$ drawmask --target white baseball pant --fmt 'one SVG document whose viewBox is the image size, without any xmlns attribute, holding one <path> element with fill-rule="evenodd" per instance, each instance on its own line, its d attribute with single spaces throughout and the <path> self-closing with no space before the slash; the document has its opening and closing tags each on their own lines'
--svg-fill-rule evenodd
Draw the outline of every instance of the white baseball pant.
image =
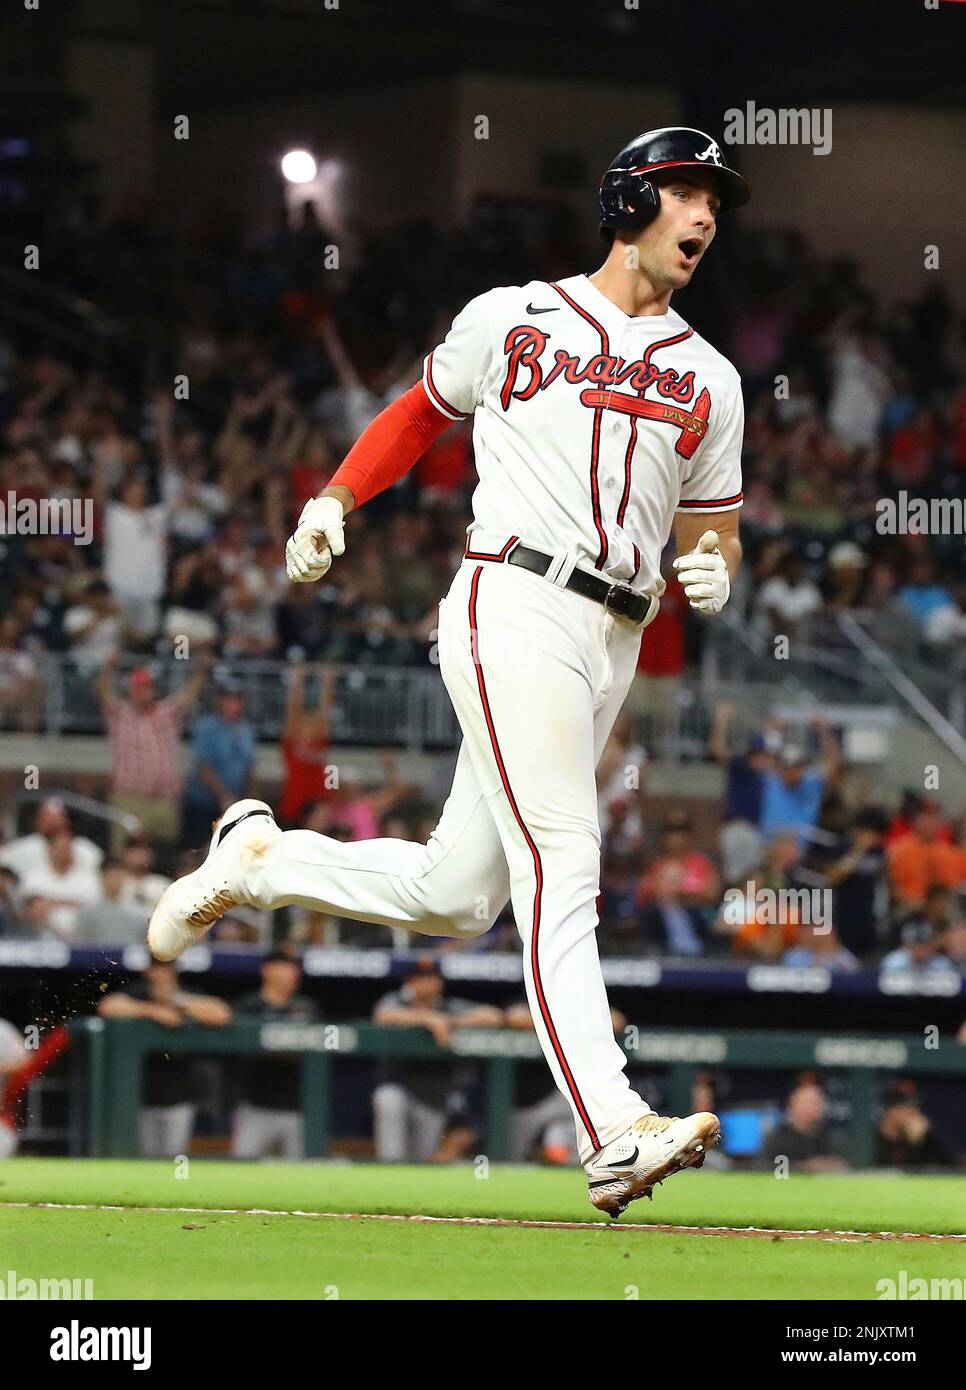
<svg viewBox="0 0 966 1390">
<path fill-rule="evenodd" d="M 510 897 L 524 950 L 524 978 L 535 1028 L 556 1083 L 572 1108 L 582 1162 L 649 1109 L 626 1080 L 624 1054 L 614 1039 L 596 943 L 600 856 L 595 769 L 635 672 L 642 630 L 562 586 L 573 564 L 561 553 L 546 578 L 494 561 L 501 551 L 474 540 L 440 608 L 439 666 L 463 733 L 452 788 L 437 826 L 426 846 L 387 838 L 348 844 L 301 829 L 279 835 L 244 883 L 255 904 L 269 910 L 293 903 L 336 915 L 398 926 L 429 935 L 469 938 L 487 931 Z"/>
</svg>

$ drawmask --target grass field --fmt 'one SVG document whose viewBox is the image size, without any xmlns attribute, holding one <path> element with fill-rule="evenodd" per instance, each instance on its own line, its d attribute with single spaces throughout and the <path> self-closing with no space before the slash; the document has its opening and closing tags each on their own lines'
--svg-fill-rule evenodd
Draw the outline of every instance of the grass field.
<svg viewBox="0 0 966 1390">
<path fill-rule="evenodd" d="M 11 1268 L 22 1278 L 89 1278 L 97 1298 L 586 1299 L 875 1299 L 878 1279 L 966 1277 L 966 1243 L 800 1238 L 780 1231 L 844 1231 L 948 1234 L 966 1231 L 966 1184 L 957 1178 L 880 1175 L 774 1177 L 749 1174 L 685 1173 L 666 1183 L 652 1203 L 636 1202 L 617 1226 L 595 1220 L 578 1172 L 494 1165 L 483 1179 L 470 1166 L 448 1168 L 313 1164 L 285 1165 L 192 1161 L 188 1177 L 176 1178 L 174 1163 L 22 1158 L 0 1165 L 0 1274 Z M 377 1214 L 595 1224 L 554 1227 L 377 1220 Z M 625 1223 L 724 1228 L 776 1228 L 770 1236 L 640 1230 Z M 16 1207 L 16 1203 L 52 1203 L 56 1207 Z"/>
</svg>

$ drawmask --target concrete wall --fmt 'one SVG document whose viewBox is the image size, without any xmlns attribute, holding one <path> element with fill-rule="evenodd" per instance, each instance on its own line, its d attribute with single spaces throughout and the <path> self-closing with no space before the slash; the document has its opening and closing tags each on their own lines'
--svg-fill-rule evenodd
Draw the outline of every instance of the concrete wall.
<svg viewBox="0 0 966 1390">
<path fill-rule="evenodd" d="M 324 88 L 272 105 L 248 103 L 242 91 L 233 109 L 178 112 L 156 110 L 154 59 L 145 45 L 114 39 L 76 42 L 68 55 L 71 86 L 91 103 L 89 115 L 76 129 L 78 152 L 99 162 L 101 187 L 112 209 L 133 188 L 146 184 L 155 188 L 161 221 L 176 230 L 195 225 L 211 202 L 235 207 L 253 229 L 270 221 L 282 195 L 277 163 L 287 147 L 305 145 L 337 171 L 330 191 L 340 217 L 377 226 L 422 215 L 448 226 L 464 217 L 478 193 L 541 199 L 565 197 L 593 223 L 596 181 L 617 147 L 637 131 L 682 119 L 680 99 L 672 89 L 651 84 L 614 85 L 467 73 L 334 91 Z M 966 113 L 883 105 L 837 104 L 832 111 L 832 152 L 818 157 L 804 146 L 743 146 L 738 153 L 756 194 L 742 217 L 749 227 L 799 226 L 818 252 L 856 257 L 865 267 L 869 283 L 887 298 L 914 295 L 938 276 L 922 267 L 925 245 L 939 246 L 941 279 L 959 303 L 966 305 L 966 239 L 960 233 L 961 201 L 956 173 L 966 144 Z M 549 155 L 570 159 L 583 173 L 566 193 L 540 182 L 541 161 Z M 171 124 L 178 113 L 191 117 L 191 140 L 175 142 Z M 489 121 L 488 139 L 476 138 L 476 117 Z"/>
<path fill-rule="evenodd" d="M 748 226 L 799 226 L 820 254 L 852 257 L 864 266 L 868 284 L 889 299 L 914 296 L 940 278 L 959 304 L 966 308 L 966 238 L 962 233 L 962 200 L 958 173 L 966 146 L 966 112 L 921 112 L 904 107 L 836 105 L 833 111 L 832 148 L 828 156 L 815 156 L 806 148 L 751 146 L 741 150 L 742 167 L 754 189 L 754 198 L 742 215 Z M 940 248 L 940 271 L 923 269 L 923 249 L 929 243 Z"/>
<path fill-rule="evenodd" d="M 270 107 L 260 106 L 224 112 L 166 113 L 156 123 L 162 218 L 179 230 L 197 224 L 206 205 L 219 203 L 236 209 L 252 232 L 269 225 L 279 205 L 283 187 L 278 161 L 289 148 L 306 148 L 333 170 L 334 223 L 350 223 L 361 218 L 369 225 L 382 225 L 413 217 L 427 217 L 444 222 L 452 220 L 454 172 L 453 85 L 448 79 L 417 84 L 398 84 L 335 94 L 320 93 Z M 190 117 L 190 138 L 184 142 L 173 139 L 174 115 L 183 113 Z"/>
<path fill-rule="evenodd" d="M 572 192 L 571 202 L 584 205 L 592 222 L 599 177 L 619 148 L 637 132 L 681 119 L 679 97 L 669 88 L 539 81 L 518 77 L 464 75 L 457 78 L 456 117 L 453 135 L 456 149 L 456 177 L 453 193 L 457 210 L 463 215 L 478 193 L 537 198 L 560 197 L 559 190 L 539 184 L 540 159 L 545 155 L 570 156 L 586 166 L 585 186 Z M 480 114 L 489 120 L 489 139 L 474 139 L 474 122 Z"/>
<path fill-rule="evenodd" d="M 87 113 L 70 130 L 77 155 L 96 164 L 95 183 L 107 216 L 112 216 L 129 198 L 152 193 L 157 175 L 155 155 L 155 59 L 150 47 L 133 40 L 79 40 L 70 45 L 67 56 L 67 80 L 70 91 L 87 102 Z"/>
</svg>

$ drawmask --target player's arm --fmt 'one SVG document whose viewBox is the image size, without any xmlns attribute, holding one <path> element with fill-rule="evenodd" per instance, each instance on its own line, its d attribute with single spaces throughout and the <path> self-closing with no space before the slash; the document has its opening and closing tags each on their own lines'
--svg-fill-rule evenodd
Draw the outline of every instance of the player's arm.
<svg viewBox="0 0 966 1390">
<path fill-rule="evenodd" d="M 735 508 L 729 511 L 708 514 L 677 512 L 675 516 L 674 531 L 678 557 L 674 562 L 674 569 L 692 608 L 707 613 L 719 613 L 729 598 L 733 580 L 741 563 L 742 549 L 739 534 L 739 509 Z"/>
<path fill-rule="evenodd" d="M 734 373 L 719 405 L 714 406 L 710 433 L 699 445 L 690 471 L 683 481 L 673 524 L 678 556 L 673 566 L 692 608 L 707 614 L 719 613 L 730 596 L 732 583 L 742 559 L 738 519 L 742 497 L 741 460 L 744 426 L 743 402 L 739 376 Z"/>
<path fill-rule="evenodd" d="M 324 576 L 333 558 L 341 555 L 345 548 L 343 522 L 348 513 L 402 478 L 453 420 L 440 412 L 430 399 L 422 383 L 418 383 L 386 408 L 366 428 L 321 494 L 307 503 L 286 549 L 287 574 L 293 582 L 312 582 Z"/>
<path fill-rule="evenodd" d="M 742 559 L 742 549 L 739 533 L 740 509 L 736 508 L 730 511 L 708 515 L 697 515 L 684 512 L 675 513 L 674 534 L 678 556 L 683 557 L 697 550 L 701 539 L 710 529 L 715 532 L 718 539 L 717 546 L 726 562 L 730 581 L 735 578 Z"/>
<path fill-rule="evenodd" d="M 360 436 L 321 494 L 306 504 L 297 527 L 286 548 L 287 573 L 293 583 L 319 580 L 328 570 L 333 558 L 344 553 L 344 516 L 402 478 L 449 425 L 470 415 L 481 397 L 481 386 L 492 357 L 488 294 L 469 302 L 456 318 L 443 343 L 426 357 L 422 380 L 379 413 Z"/>
</svg>

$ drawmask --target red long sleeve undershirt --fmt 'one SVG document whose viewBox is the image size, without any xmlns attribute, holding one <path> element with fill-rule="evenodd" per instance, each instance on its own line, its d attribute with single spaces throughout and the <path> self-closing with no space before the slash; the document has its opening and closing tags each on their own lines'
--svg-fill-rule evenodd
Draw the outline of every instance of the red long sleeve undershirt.
<svg viewBox="0 0 966 1390">
<path fill-rule="evenodd" d="M 429 399 L 423 385 L 420 381 L 376 416 L 363 432 L 329 481 L 329 486 L 340 485 L 349 488 L 358 507 L 403 477 L 442 432 L 455 421 L 442 414 Z"/>
</svg>

